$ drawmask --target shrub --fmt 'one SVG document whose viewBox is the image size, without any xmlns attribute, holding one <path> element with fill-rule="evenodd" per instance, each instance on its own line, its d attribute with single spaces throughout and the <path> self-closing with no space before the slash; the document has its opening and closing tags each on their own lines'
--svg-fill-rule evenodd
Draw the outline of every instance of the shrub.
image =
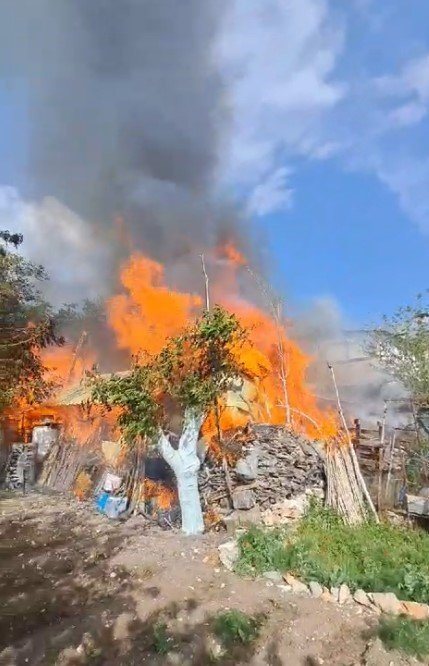
<svg viewBox="0 0 429 666">
<path fill-rule="evenodd" d="M 410 618 L 402 617 L 389 618 L 383 619 L 380 623 L 378 630 L 378 634 L 386 648 L 390 650 L 398 650 L 410 655 L 414 656 L 421 660 L 425 658 L 429 653 L 429 621 L 417 621 Z"/>
<path fill-rule="evenodd" d="M 294 530 L 275 530 L 251 529 L 239 539 L 240 555 L 236 571 L 246 574 L 258 574 L 269 570 L 290 571 L 306 582 L 314 580 L 325 586 L 337 586 L 345 582 L 353 590 L 359 588 L 376 592 L 395 592 L 399 598 L 423 602 L 429 602 L 429 535 L 418 529 L 403 528 L 386 523 L 377 524 L 370 522 L 355 526 L 346 525 L 339 516 L 330 510 L 314 504 Z"/>
<path fill-rule="evenodd" d="M 254 617 L 250 616 L 243 612 L 238 610 L 232 610 L 219 614 L 214 621 L 214 633 L 222 643 L 224 647 L 230 647 L 237 644 L 248 644 L 257 638 L 259 631 L 259 623 Z"/>
</svg>

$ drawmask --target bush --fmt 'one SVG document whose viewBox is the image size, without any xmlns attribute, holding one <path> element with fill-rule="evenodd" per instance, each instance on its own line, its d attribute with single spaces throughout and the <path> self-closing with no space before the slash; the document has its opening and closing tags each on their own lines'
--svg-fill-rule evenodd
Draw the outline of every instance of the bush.
<svg viewBox="0 0 429 666">
<path fill-rule="evenodd" d="M 429 535 L 421 530 L 397 527 L 387 523 L 377 524 L 370 522 L 357 526 L 346 525 L 339 516 L 330 510 L 313 504 L 295 530 L 276 530 L 272 531 L 253 528 L 239 539 L 240 557 L 236 568 L 239 573 L 256 575 L 271 570 L 288 571 L 307 582 L 314 580 L 325 586 L 338 586 L 344 582 L 353 590 L 359 588 L 375 592 L 395 592 L 399 598 L 421 602 L 429 602 Z"/>
<path fill-rule="evenodd" d="M 259 631 L 259 624 L 256 619 L 239 610 L 231 610 L 218 615 L 214 622 L 214 632 L 221 642 L 224 647 L 230 647 L 237 644 L 248 644 L 257 638 Z"/>
<path fill-rule="evenodd" d="M 381 620 L 378 630 L 378 634 L 386 648 L 390 650 L 398 650 L 410 655 L 414 656 L 421 660 L 425 658 L 429 653 L 429 621 L 418 621 L 405 617 L 395 617 Z"/>
</svg>

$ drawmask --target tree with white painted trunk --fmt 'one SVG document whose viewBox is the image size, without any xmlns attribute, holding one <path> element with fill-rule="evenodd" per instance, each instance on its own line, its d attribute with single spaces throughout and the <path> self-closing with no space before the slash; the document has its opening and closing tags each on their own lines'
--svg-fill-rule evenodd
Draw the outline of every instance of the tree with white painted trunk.
<svg viewBox="0 0 429 666">
<path fill-rule="evenodd" d="M 196 413 L 192 410 L 187 410 L 185 414 L 183 431 L 177 449 L 174 448 L 163 431 L 160 432 L 158 443 L 159 450 L 165 460 L 172 468 L 176 477 L 182 517 L 182 529 L 187 535 L 203 533 L 204 529 L 204 524 L 198 486 L 198 473 L 200 466 L 200 461 L 197 454 L 197 446 L 200 428 L 204 419 L 204 414 Z"/>
<path fill-rule="evenodd" d="M 216 306 L 211 312 L 207 311 L 179 335 L 168 340 L 159 354 L 143 363 L 137 362 L 128 377 L 115 376 L 108 380 L 95 379 L 93 399 L 109 408 L 115 406 L 120 408 L 119 424 L 124 438 L 131 446 L 137 442 L 142 443 L 147 447 L 155 445 L 173 470 L 176 477 L 182 517 L 182 529 L 187 534 L 198 534 L 204 531 L 204 525 L 198 488 L 198 472 L 200 465 L 197 450 L 200 429 L 205 418 L 214 407 L 216 403 L 243 371 L 236 353 L 247 337 L 235 316 Z M 167 397 L 183 410 L 183 425 L 178 447 L 174 447 L 167 432 L 168 419 L 164 404 Z"/>
</svg>

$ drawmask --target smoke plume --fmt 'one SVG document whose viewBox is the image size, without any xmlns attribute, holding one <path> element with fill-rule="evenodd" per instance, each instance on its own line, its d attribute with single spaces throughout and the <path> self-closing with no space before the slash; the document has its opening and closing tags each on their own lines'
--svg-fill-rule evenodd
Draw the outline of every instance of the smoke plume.
<svg viewBox="0 0 429 666">
<path fill-rule="evenodd" d="M 152 255 L 165 260 L 187 252 L 190 238 L 194 244 L 213 242 L 220 227 L 234 228 L 234 214 L 214 203 L 213 188 L 219 148 L 229 128 L 222 79 L 214 63 L 213 53 L 225 10 L 224 0 L 90 0 L 3 0 L 0 6 L 0 78 L 19 84 L 27 103 L 29 152 L 25 176 L 17 185 L 24 198 L 39 205 L 42 197 L 53 197 L 88 224 L 89 236 L 94 227 L 106 228 L 117 214 L 124 217 L 133 239 Z M 50 237 L 51 250 L 56 238 Z"/>
</svg>

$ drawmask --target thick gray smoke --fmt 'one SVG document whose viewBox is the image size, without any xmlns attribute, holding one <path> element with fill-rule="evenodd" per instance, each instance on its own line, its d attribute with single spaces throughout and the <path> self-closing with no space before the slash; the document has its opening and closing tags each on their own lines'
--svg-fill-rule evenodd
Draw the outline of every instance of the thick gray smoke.
<svg viewBox="0 0 429 666">
<path fill-rule="evenodd" d="M 214 241 L 219 227 L 232 224 L 231 214 L 213 203 L 213 184 L 219 146 L 228 124 L 221 77 L 214 66 L 212 55 L 225 10 L 225 0 L 14 0 L 3 0 L 0 4 L 0 75 L 3 80 L 19 82 L 27 101 L 29 152 L 25 182 L 15 183 L 26 199 L 38 201 L 45 196 L 53 197 L 93 226 L 108 225 L 116 214 L 124 216 L 135 240 L 153 255 L 165 259 L 186 252 L 189 239 L 195 244 Z"/>
</svg>

